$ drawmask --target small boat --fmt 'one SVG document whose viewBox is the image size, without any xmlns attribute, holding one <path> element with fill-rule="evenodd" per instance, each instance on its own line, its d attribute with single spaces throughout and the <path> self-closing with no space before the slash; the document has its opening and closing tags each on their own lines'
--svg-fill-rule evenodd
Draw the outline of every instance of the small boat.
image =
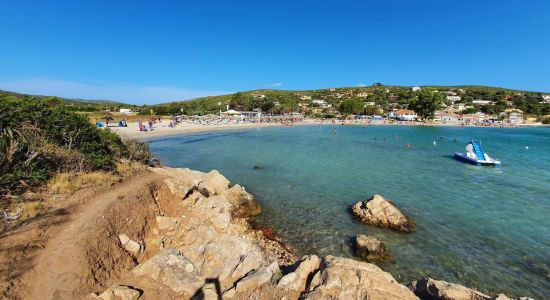
<svg viewBox="0 0 550 300">
<path fill-rule="evenodd" d="M 470 141 L 466 146 L 466 152 L 464 153 L 456 152 L 454 156 L 458 160 L 476 165 L 486 165 L 501 166 L 501 161 L 491 158 L 488 154 L 484 152 L 481 146 L 481 142 Z"/>
</svg>

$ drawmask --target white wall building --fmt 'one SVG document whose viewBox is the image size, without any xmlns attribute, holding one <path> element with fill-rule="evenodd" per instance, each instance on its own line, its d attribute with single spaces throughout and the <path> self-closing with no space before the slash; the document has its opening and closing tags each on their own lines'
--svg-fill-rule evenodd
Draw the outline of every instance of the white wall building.
<svg viewBox="0 0 550 300">
<path fill-rule="evenodd" d="M 129 109 L 121 108 L 120 110 L 119 108 L 119 113 L 124 114 L 130 114 L 132 113 L 131 109 Z"/>
<path fill-rule="evenodd" d="M 420 89 L 422 88 L 418 86 L 414 86 L 413 88 L 412 86 L 412 91 L 414 92 L 422 90 Z"/>
<path fill-rule="evenodd" d="M 448 95 L 447 97 L 446 95 L 446 100 L 449 101 L 454 102 L 452 103 L 457 102 L 461 100 L 461 97 L 456 95 Z"/>
</svg>

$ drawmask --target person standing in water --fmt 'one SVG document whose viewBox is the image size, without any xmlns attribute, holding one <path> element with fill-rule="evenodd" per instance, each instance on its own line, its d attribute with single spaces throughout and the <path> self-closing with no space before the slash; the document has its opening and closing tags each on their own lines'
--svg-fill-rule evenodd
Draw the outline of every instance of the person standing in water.
<svg viewBox="0 0 550 300">
<path fill-rule="evenodd" d="M 337 131 L 335 126 L 333 129 L 333 135 L 336 135 Z"/>
</svg>

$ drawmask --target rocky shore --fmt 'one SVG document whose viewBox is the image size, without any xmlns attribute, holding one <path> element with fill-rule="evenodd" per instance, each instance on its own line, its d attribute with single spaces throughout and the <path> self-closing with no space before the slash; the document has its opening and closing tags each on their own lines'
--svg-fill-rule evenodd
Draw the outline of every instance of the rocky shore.
<svg viewBox="0 0 550 300">
<path fill-rule="evenodd" d="M 93 262 L 101 267 L 95 266 L 91 275 L 86 279 L 89 286 L 104 286 L 103 290 L 95 290 L 86 297 L 93 299 L 317 299 L 509 299 L 503 295 L 491 297 L 465 287 L 427 278 L 421 279 L 406 286 L 396 281 L 393 276 L 372 264 L 351 259 L 331 256 L 320 258 L 314 255 L 308 255 L 298 258 L 273 237 L 266 236 L 265 231 L 255 229 L 249 224 L 252 218 L 262 212 L 252 195 L 239 185 L 231 186 L 229 181 L 217 171 L 206 173 L 185 169 L 151 168 L 160 178 L 156 185 L 149 187 L 149 210 L 142 222 L 125 222 L 123 226 L 111 221 L 112 246 L 104 259 Z M 412 222 L 398 229 L 414 232 Z M 113 259 L 129 262 L 118 266 Z M 99 285 L 92 283 L 100 277 L 104 278 Z M 365 202 L 357 207 L 364 209 L 369 205 Z M 410 221 L 405 217 L 398 215 L 399 219 Z"/>
</svg>

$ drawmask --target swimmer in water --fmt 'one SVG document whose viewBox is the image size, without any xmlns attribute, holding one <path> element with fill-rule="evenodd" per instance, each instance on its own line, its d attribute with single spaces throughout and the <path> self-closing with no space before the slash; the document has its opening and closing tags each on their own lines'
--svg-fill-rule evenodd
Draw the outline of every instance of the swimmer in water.
<svg viewBox="0 0 550 300">
<path fill-rule="evenodd" d="M 333 135 L 336 135 L 337 129 L 336 131 L 336 127 L 334 127 L 333 130 Z"/>
</svg>

